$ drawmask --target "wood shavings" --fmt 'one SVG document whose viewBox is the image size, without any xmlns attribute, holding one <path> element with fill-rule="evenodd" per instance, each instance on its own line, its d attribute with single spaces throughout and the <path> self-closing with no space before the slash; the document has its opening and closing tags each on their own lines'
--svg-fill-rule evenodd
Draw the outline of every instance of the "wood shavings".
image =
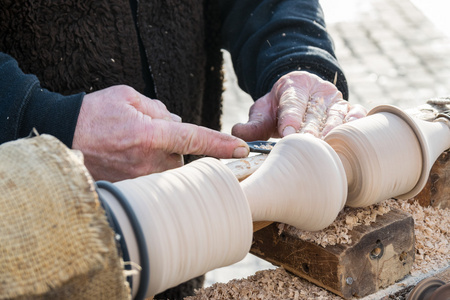
<svg viewBox="0 0 450 300">
<path fill-rule="evenodd" d="M 416 202 L 411 202 L 399 200 L 389 200 L 389 205 L 393 208 L 398 208 L 409 213 L 413 216 L 415 224 L 414 229 L 416 238 L 415 245 L 416 250 L 415 261 L 412 267 L 411 275 L 424 274 L 432 270 L 436 270 L 444 267 L 450 265 L 450 209 L 442 209 L 431 207 L 423 207 Z"/>
<path fill-rule="evenodd" d="M 279 224 L 279 235 L 283 233 L 288 235 L 295 236 L 305 241 L 313 242 L 324 247 L 329 245 L 344 244 L 349 244 L 352 242 L 351 237 L 348 233 L 356 226 L 365 225 L 369 225 L 375 221 L 378 215 L 382 215 L 390 211 L 391 209 L 387 201 L 385 201 L 380 203 L 363 208 L 356 208 L 346 207 L 340 212 L 338 216 L 332 224 L 323 230 L 313 232 L 300 230 L 292 226 L 285 224 Z"/>
<path fill-rule="evenodd" d="M 227 283 L 217 283 L 205 289 L 196 290 L 196 295 L 191 297 L 186 297 L 185 300 L 199 300 L 222 299 L 250 299 L 254 300 L 279 299 L 292 299 L 296 300 L 313 299 L 324 299 L 337 300 L 341 298 L 325 290 L 287 272 L 282 268 L 278 268 L 273 270 L 266 270 L 257 272 L 253 275 L 241 280 L 232 280 Z"/>
</svg>

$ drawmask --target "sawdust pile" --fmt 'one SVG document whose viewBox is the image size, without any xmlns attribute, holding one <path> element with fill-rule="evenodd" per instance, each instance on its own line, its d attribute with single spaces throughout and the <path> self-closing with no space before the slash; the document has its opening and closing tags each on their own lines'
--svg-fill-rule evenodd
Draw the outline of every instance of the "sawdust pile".
<svg viewBox="0 0 450 300">
<path fill-rule="evenodd" d="M 338 297 L 319 287 L 288 273 L 282 267 L 274 270 L 257 271 L 254 275 L 242 280 L 232 280 L 226 284 L 222 283 L 217 283 L 208 288 L 198 290 L 196 295 L 191 297 L 186 297 L 185 300 L 199 300 L 222 299 L 238 299 L 242 300 L 247 299 L 257 300 L 276 299 L 291 299 L 295 300 L 306 299 L 323 299 L 338 300 L 343 298 Z"/>
<path fill-rule="evenodd" d="M 415 261 L 412 267 L 411 274 L 414 275 L 421 274 L 444 267 L 450 264 L 450 209 L 439 209 L 431 207 L 423 207 L 416 202 L 410 203 L 406 201 L 396 201 L 390 200 L 391 207 L 396 207 L 411 214 L 414 219 L 414 228 L 416 240 L 415 245 L 416 250 Z"/>
</svg>

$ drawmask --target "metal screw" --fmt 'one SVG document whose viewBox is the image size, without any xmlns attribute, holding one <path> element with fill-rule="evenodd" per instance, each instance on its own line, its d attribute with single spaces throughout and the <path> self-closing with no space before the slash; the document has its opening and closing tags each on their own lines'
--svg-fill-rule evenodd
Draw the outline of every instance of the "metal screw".
<svg viewBox="0 0 450 300">
<path fill-rule="evenodd" d="M 352 277 L 348 277 L 346 278 L 346 282 L 348 285 L 352 285 L 353 281 L 353 278 Z"/>
<path fill-rule="evenodd" d="M 374 260 L 375 259 L 379 259 L 383 256 L 384 252 L 384 247 L 380 240 L 378 240 L 377 239 L 375 248 L 371 251 L 369 255 L 370 259 Z"/>
</svg>

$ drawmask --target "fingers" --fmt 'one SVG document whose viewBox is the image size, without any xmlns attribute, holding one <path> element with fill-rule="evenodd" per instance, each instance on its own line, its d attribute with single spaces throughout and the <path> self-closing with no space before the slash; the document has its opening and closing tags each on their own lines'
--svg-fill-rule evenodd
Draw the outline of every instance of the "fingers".
<svg viewBox="0 0 450 300">
<path fill-rule="evenodd" d="M 350 109 L 348 113 L 345 118 L 345 122 L 351 122 L 351 121 L 365 117 L 367 115 L 367 111 L 366 108 L 361 105 L 357 104 L 353 104 L 355 105 L 350 105 Z"/>
<path fill-rule="evenodd" d="M 297 76 L 286 75 L 279 80 L 272 90 L 271 94 L 275 97 L 279 99 L 278 116 L 278 125 L 277 123 L 279 137 L 282 137 L 299 131 L 305 121 L 304 118 L 307 107 L 309 96 L 308 89 L 309 91 L 310 81 L 308 77 L 298 73 Z"/>
<path fill-rule="evenodd" d="M 282 76 L 275 84 L 270 93 L 256 101 L 250 110 L 248 124 L 237 124 L 233 127 L 232 134 L 248 141 L 261 139 L 266 140 L 271 137 L 282 137 L 296 132 L 309 133 L 317 137 L 322 138 L 335 127 L 346 122 L 363 117 L 367 114 L 366 110 L 360 105 L 351 106 L 343 99 L 342 95 L 333 84 L 307 72 L 298 71 Z"/>
<path fill-rule="evenodd" d="M 331 130 L 332 127 L 342 123 L 347 110 L 346 106 L 348 105 L 346 101 L 342 100 L 342 94 L 336 90 L 331 92 L 325 96 L 313 96 L 309 104 L 308 109 L 305 115 L 305 126 L 299 131 L 302 132 L 309 133 L 319 138 L 324 137 L 324 130 Z"/>
<path fill-rule="evenodd" d="M 345 122 L 345 118 L 349 110 L 349 104 L 347 101 L 343 100 L 339 100 L 331 106 L 328 112 L 328 117 L 322 131 L 321 136 L 321 137 L 325 137 L 331 130 L 337 126 L 342 124 Z"/>
<path fill-rule="evenodd" d="M 143 95 L 131 87 L 124 85 L 120 85 L 111 87 L 99 92 L 106 93 L 102 96 L 109 101 L 125 101 L 135 109 L 143 114 L 152 117 L 150 118 L 163 119 L 169 121 L 181 122 L 181 118 L 175 114 L 168 111 L 166 106 L 162 102 L 158 100 L 151 99 Z"/>
<path fill-rule="evenodd" d="M 282 78 L 278 92 L 280 98 L 278 128 L 281 136 L 285 136 L 291 133 L 296 132 L 309 133 L 317 137 L 321 137 L 323 128 L 339 121 L 339 112 L 343 108 L 338 106 L 329 111 L 333 104 L 342 99 L 342 95 L 332 83 L 323 80 L 316 76 L 305 72 L 294 72 Z M 331 124 L 327 124 L 328 117 L 330 113 L 332 117 Z"/>
<path fill-rule="evenodd" d="M 182 118 L 179 116 L 173 113 L 171 113 L 171 117 L 172 121 L 180 123 L 182 122 Z"/>
<path fill-rule="evenodd" d="M 244 124 L 240 123 L 233 126 L 232 131 L 232 135 L 240 138 L 246 141 L 262 140 L 266 140 L 270 138 L 273 134 L 276 123 L 276 116 L 270 97 L 269 93 L 255 102 L 250 109 L 249 116 L 249 121 Z"/>
<path fill-rule="evenodd" d="M 153 121 L 151 137 L 150 138 L 151 148 L 161 150 L 170 153 L 204 155 L 220 158 L 242 158 L 248 156 L 249 152 L 248 146 L 243 140 L 228 134 L 223 133 L 203 127 L 186 123 L 166 122 L 168 121 L 154 119 Z"/>
<path fill-rule="evenodd" d="M 325 104 L 325 99 L 322 97 L 312 97 L 308 104 L 308 107 L 304 117 L 304 122 L 303 126 L 300 130 L 300 132 L 305 133 L 310 133 L 316 137 L 320 137 L 322 131 L 323 125 L 327 115 L 328 111 L 328 105 Z"/>
<path fill-rule="evenodd" d="M 344 100 L 339 100 L 330 107 L 327 117 L 325 125 L 322 130 L 320 137 L 322 138 L 326 136 L 332 129 L 344 123 L 350 122 L 354 120 L 359 119 L 367 115 L 367 110 L 362 106 L 358 104 L 352 105 Z"/>
<path fill-rule="evenodd" d="M 137 110 L 144 114 L 156 119 L 161 119 L 169 121 L 181 122 L 181 117 L 168 111 L 166 106 L 159 100 L 151 99 L 137 92 L 129 99 L 131 105 Z"/>
<path fill-rule="evenodd" d="M 294 87 L 288 89 L 281 95 L 280 99 L 280 103 L 278 113 L 278 132 L 281 137 L 285 136 L 292 133 L 298 132 L 300 128 L 302 128 L 304 122 L 306 122 L 305 118 L 305 113 L 307 109 L 308 95 L 301 89 Z"/>
</svg>

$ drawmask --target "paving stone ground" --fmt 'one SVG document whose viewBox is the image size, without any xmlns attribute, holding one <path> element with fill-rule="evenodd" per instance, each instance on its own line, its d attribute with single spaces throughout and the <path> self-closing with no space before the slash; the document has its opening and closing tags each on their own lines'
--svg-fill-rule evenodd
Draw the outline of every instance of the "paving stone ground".
<svg viewBox="0 0 450 300">
<path fill-rule="evenodd" d="M 405 109 L 425 103 L 428 98 L 450 95 L 450 17 L 446 16 L 450 9 L 450 4 L 439 0 L 339 0 L 321 0 L 328 29 L 335 42 L 336 54 L 347 77 L 350 91 L 349 101 L 361 104 L 369 109 L 380 104 L 392 104 Z M 230 132 L 233 124 L 246 121 L 248 109 L 252 103 L 252 99 L 238 88 L 227 54 L 225 54 L 226 61 L 227 89 L 224 96 L 224 104 L 223 131 Z M 234 278 L 242 278 L 253 274 L 258 270 L 272 268 L 272 265 L 249 254 L 243 261 L 234 265 L 209 272 L 207 276 L 206 286 L 219 282 L 227 282 Z"/>
<path fill-rule="evenodd" d="M 429 98 L 450 95 L 450 38 L 437 29 L 432 21 L 428 18 L 409 0 L 370 0 L 365 2 L 358 14 L 348 20 L 329 24 L 329 31 L 334 38 L 337 56 L 346 74 L 349 84 L 351 102 L 360 103 L 368 108 L 387 103 L 407 108 L 422 104 Z M 325 7 L 326 16 L 334 13 Z"/>
</svg>

